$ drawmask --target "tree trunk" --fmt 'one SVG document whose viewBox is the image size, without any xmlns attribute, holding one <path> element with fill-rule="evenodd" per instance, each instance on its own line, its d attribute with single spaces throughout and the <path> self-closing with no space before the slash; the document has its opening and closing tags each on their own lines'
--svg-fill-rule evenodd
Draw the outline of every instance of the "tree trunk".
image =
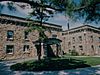
<svg viewBox="0 0 100 75">
<path fill-rule="evenodd" d="M 41 55 L 38 55 L 38 61 L 42 60 L 41 59 Z"/>
<path fill-rule="evenodd" d="M 59 51 L 59 47 L 58 49 L 59 45 L 57 43 L 56 48 L 57 46 L 56 51 L 57 49 L 56 54 L 57 58 L 59 54 L 58 55 Z"/>
<path fill-rule="evenodd" d="M 42 12 L 43 14 L 43 9 L 41 7 L 40 9 L 40 26 L 42 26 L 43 15 Z M 42 40 L 40 38 L 39 45 L 40 49 L 39 50 L 38 60 L 41 60 L 41 46 Z M 41 37 L 41 32 L 39 32 L 39 37 Z"/>
<path fill-rule="evenodd" d="M 40 41 L 38 47 L 37 52 L 38 60 L 41 60 L 41 45 Z"/>
</svg>

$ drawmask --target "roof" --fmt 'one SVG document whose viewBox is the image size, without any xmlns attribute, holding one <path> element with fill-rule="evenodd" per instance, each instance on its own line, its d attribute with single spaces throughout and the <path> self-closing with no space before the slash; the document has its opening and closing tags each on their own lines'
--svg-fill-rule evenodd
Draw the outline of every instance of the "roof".
<svg viewBox="0 0 100 75">
<path fill-rule="evenodd" d="M 0 16 L 12 17 L 15 18 L 23 20 L 28 20 L 26 18 L 14 16 L 5 14 L 0 14 Z M 30 21 L 32 21 L 31 19 Z"/>
<path fill-rule="evenodd" d="M 60 39 L 56 38 L 46 38 L 48 39 L 44 39 L 42 42 L 42 43 L 51 45 L 54 44 L 60 44 L 62 41 Z M 32 43 L 37 44 L 41 41 L 39 39 L 37 40 L 34 42 Z"/>
<path fill-rule="evenodd" d="M 87 27 L 93 28 L 99 30 L 100 30 L 100 28 L 88 25 L 83 25 L 78 27 L 76 27 L 68 30 L 62 31 L 64 32 L 73 30 L 82 28 Z"/>
<path fill-rule="evenodd" d="M 0 16 L 10 17 L 15 18 L 21 20 L 28 21 L 32 21 L 40 23 L 39 22 L 41 21 L 37 21 L 35 20 L 29 19 L 22 17 L 14 16 L 6 14 L 0 14 Z M 45 24 L 46 24 L 58 27 L 62 28 L 62 26 L 60 25 L 50 23 L 44 22 L 42 23 Z"/>
<path fill-rule="evenodd" d="M 60 39 L 54 38 L 48 38 L 44 40 L 44 43 L 52 45 L 53 44 L 60 44 L 62 41 Z"/>
</svg>

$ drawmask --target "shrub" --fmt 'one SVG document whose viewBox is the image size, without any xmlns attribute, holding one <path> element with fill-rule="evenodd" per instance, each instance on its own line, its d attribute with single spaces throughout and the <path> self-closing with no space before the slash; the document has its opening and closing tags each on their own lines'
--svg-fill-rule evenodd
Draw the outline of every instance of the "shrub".
<svg viewBox="0 0 100 75">
<path fill-rule="evenodd" d="M 10 68 L 13 70 L 21 70 L 22 68 L 21 63 L 17 63 L 17 64 L 11 66 Z"/>
<path fill-rule="evenodd" d="M 83 67 L 81 68 L 85 67 L 89 67 L 90 66 L 84 63 L 86 62 L 82 61 L 73 59 L 61 59 L 57 58 L 59 59 L 51 59 L 47 60 L 47 59 L 39 61 L 30 61 L 32 62 L 28 61 L 30 62 L 26 61 L 28 62 L 19 63 L 15 64 L 10 67 L 12 70 L 18 70 L 27 71 L 25 70 L 30 71 L 42 71 L 46 70 L 44 71 L 55 70 L 60 70 L 69 69 L 73 69 Z"/>
<path fill-rule="evenodd" d="M 69 53 L 73 56 L 78 56 L 80 54 L 75 50 L 69 50 Z"/>
</svg>

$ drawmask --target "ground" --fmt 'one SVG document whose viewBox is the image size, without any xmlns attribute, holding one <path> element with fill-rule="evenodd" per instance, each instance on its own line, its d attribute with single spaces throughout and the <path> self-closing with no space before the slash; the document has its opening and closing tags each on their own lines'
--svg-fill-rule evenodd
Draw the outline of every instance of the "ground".
<svg viewBox="0 0 100 75">
<path fill-rule="evenodd" d="M 15 63 L 24 61 L 27 59 L 19 59 L 19 60 L 5 61 L 1 61 L 0 64 L 0 75 L 100 75 L 100 65 L 99 65 L 92 67 L 77 69 L 69 70 L 55 71 L 46 71 L 38 72 L 34 72 L 20 71 L 11 71 L 10 69 L 10 65 L 14 64 Z M 29 59 L 27 60 L 32 60 L 30 59 Z"/>
</svg>

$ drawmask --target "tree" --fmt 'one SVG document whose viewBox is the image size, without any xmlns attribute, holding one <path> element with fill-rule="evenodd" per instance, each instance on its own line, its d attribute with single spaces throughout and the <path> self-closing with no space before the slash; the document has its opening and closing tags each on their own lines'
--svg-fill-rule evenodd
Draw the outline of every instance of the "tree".
<svg viewBox="0 0 100 75">
<path fill-rule="evenodd" d="M 39 61 L 41 58 L 41 44 L 46 37 L 46 35 L 44 33 L 44 29 L 42 25 L 44 21 L 45 23 L 46 19 L 47 21 L 50 16 L 51 18 L 54 12 L 55 11 L 51 9 L 53 8 L 47 7 L 46 8 L 45 2 L 46 4 L 46 0 L 36 1 L 22 0 L 4 0 L 7 1 L 14 1 L 10 3 L 12 4 L 9 3 L 9 7 L 7 8 L 10 8 L 11 11 L 13 8 L 13 2 L 20 2 L 29 3 L 31 6 L 33 10 L 29 15 L 29 18 L 28 19 L 34 16 L 36 19 L 36 21 L 37 19 L 39 24 L 40 22 L 40 26 L 41 26 L 40 28 L 37 24 L 37 26 L 33 26 L 33 22 L 28 24 L 27 27 L 28 25 L 29 29 L 25 31 L 31 32 L 33 30 L 38 30 L 39 34 L 39 45 L 40 49 L 39 47 L 37 51 L 38 59 Z"/>
<path fill-rule="evenodd" d="M 68 14 L 66 15 L 73 19 L 74 18 L 76 19 L 85 18 L 85 22 L 90 22 L 94 21 L 96 22 L 100 21 L 100 0 L 79 0 L 78 4 L 77 2 L 74 1 L 76 0 L 36 0 L 38 1 L 34 0 L 36 1 L 32 0 L 0 0 L 1 1 L 9 1 L 18 2 L 22 2 L 27 3 L 31 5 L 34 11 L 30 14 L 35 16 L 37 16 L 35 17 L 39 20 L 41 27 L 43 22 L 43 21 L 47 20 L 51 15 L 52 14 L 53 14 L 51 10 L 47 10 L 50 9 L 52 9 L 56 11 L 63 12 L 65 12 L 65 14 Z M 48 13 L 50 14 L 48 17 L 47 13 L 44 13 L 44 11 L 48 11 Z M 39 32 L 39 35 L 43 34 L 42 33 L 42 32 L 43 31 Z M 42 41 L 40 38 L 40 43 L 41 45 L 41 41 Z M 39 58 L 40 60 L 40 57 Z"/>
<path fill-rule="evenodd" d="M 35 26 L 34 28 L 33 24 L 31 25 L 30 26 L 31 29 L 29 30 L 35 30 L 33 29 L 38 30 L 39 34 L 39 48 L 37 50 L 38 60 L 41 60 L 41 45 L 43 41 L 43 40 L 47 38 L 44 32 L 46 30 L 44 30 L 42 25 L 44 21 L 48 20 L 48 18 L 52 16 L 53 12 L 53 10 L 49 8 L 44 6 L 45 4 L 45 2 L 41 0 L 40 2 L 36 2 L 37 5 L 33 6 L 35 5 L 31 5 L 31 6 L 33 9 L 33 10 L 29 15 L 30 17 L 34 17 L 33 16 L 37 19 L 35 20 L 38 20 L 38 24 L 39 22 L 41 27 Z"/>
<path fill-rule="evenodd" d="M 79 18 L 83 18 L 86 20 L 83 22 L 91 22 L 95 21 L 97 23 L 99 20 L 100 22 L 100 0 L 78 0 L 78 2 L 75 1 L 77 0 L 36 0 L 39 1 L 44 1 L 45 5 L 43 6 L 50 8 L 52 8 L 58 11 L 64 11 L 66 15 L 70 17 L 70 18 L 81 19 Z M 0 0 L 1 1 L 7 1 L 22 2 L 27 3 L 31 5 L 31 7 L 34 3 L 34 7 L 36 5 L 40 5 L 41 7 L 41 5 L 33 0 Z"/>
<path fill-rule="evenodd" d="M 35 7 L 33 4 L 32 9 L 33 7 L 33 12 L 29 14 L 32 16 L 36 16 L 36 19 L 39 20 L 41 28 L 44 20 L 45 21 L 48 20 L 49 16 L 50 18 L 53 13 L 53 10 L 52 10 L 47 7 L 45 7 L 45 1 L 41 0 L 38 4 L 36 1 L 37 5 Z M 41 44 L 46 37 L 43 30 L 40 30 L 39 33 L 39 47 L 40 47 L 38 51 L 38 60 L 42 59 L 41 58 Z"/>
<path fill-rule="evenodd" d="M 61 10 L 66 12 L 64 13 L 68 15 L 66 16 L 68 16 L 73 19 L 73 18 L 77 19 L 84 18 L 85 19 L 84 22 L 91 22 L 95 21 L 97 24 L 100 20 L 100 0 L 77 0 L 80 2 L 75 2 L 75 0 L 51 0 L 52 2 L 50 3 L 55 3 L 53 5 L 57 8 L 63 9 Z"/>
<path fill-rule="evenodd" d="M 39 45 L 37 47 L 36 45 L 37 51 L 38 60 L 41 60 L 41 44 L 45 38 L 47 38 L 45 34 L 44 35 L 45 28 L 43 28 L 39 26 L 37 25 L 39 24 L 34 24 L 34 22 L 30 23 L 30 21 L 27 26 L 30 27 L 26 30 L 24 31 L 28 32 L 32 32 L 33 30 L 37 30 L 39 33 L 38 41 Z M 33 25 L 34 25 L 34 26 L 33 27 Z"/>
<path fill-rule="evenodd" d="M 96 22 L 100 21 L 100 0 L 83 0 L 79 3 L 81 4 L 76 8 L 75 9 L 74 11 L 77 13 L 79 13 L 79 16 L 87 18 L 85 20 L 85 22 L 89 22 L 90 20 L 90 22 L 95 21 Z M 80 7 L 80 8 L 79 9 L 79 7 Z"/>
</svg>

